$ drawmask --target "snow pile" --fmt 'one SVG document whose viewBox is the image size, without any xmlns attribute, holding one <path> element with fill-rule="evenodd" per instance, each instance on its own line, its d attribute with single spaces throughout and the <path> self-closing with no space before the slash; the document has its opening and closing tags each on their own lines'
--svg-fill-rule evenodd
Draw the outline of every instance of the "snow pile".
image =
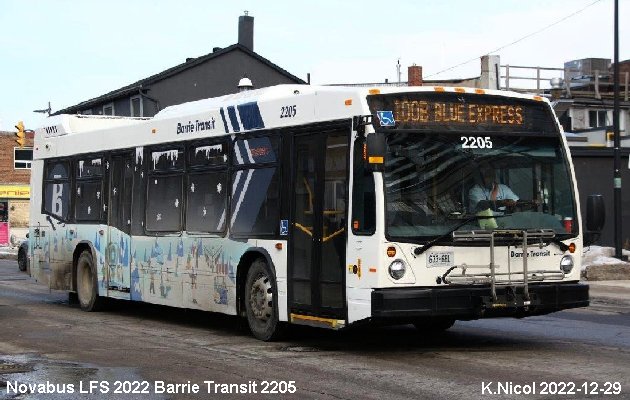
<svg viewBox="0 0 630 400">
<path fill-rule="evenodd" d="M 584 247 L 582 262 L 582 270 L 584 271 L 587 267 L 592 266 L 615 265 L 630 265 L 630 263 L 622 261 L 614 257 L 615 249 L 612 247 L 593 246 Z M 630 251 L 626 250 L 622 250 L 622 254 L 626 256 L 630 256 Z"/>
</svg>

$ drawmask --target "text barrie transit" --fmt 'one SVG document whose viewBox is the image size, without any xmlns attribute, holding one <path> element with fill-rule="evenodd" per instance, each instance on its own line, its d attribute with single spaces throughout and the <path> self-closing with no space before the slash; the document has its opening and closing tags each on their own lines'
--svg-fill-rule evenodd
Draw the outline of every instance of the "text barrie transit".
<svg viewBox="0 0 630 400">
<path fill-rule="evenodd" d="M 48 381 L 44 383 L 21 383 L 17 381 L 6 381 L 6 395 L 23 394 L 120 394 L 196 394 L 200 393 L 217 394 L 291 394 L 296 393 L 295 381 L 249 381 L 245 383 L 221 383 L 206 379 L 201 385 L 190 381 L 183 383 L 168 383 L 164 381 L 118 381 L 112 382 L 95 380 L 93 381 L 81 381 L 77 384 L 55 383 Z"/>
<path fill-rule="evenodd" d="M 216 127 L 216 121 L 214 117 L 210 118 L 212 119 L 206 120 L 197 120 L 193 123 L 191 120 L 186 123 L 177 123 L 177 134 L 191 133 L 204 131 L 209 130 L 214 130 Z"/>
</svg>

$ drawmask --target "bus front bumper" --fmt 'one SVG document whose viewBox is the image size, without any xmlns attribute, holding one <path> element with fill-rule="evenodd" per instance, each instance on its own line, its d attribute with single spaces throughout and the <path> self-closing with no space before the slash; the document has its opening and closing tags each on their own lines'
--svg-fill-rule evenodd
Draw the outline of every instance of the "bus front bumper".
<svg viewBox="0 0 630 400">
<path fill-rule="evenodd" d="M 555 283 L 553 284 L 529 284 L 529 300 L 525 295 L 522 286 L 497 286 L 496 299 L 492 299 L 491 288 L 487 286 L 400 288 L 375 289 L 372 293 L 372 317 L 376 319 L 411 319 L 419 317 L 447 317 L 465 320 L 492 317 L 521 317 L 545 314 L 571 308 L 589 306 L 589 285 L 577 283 Z"/>
</svg>

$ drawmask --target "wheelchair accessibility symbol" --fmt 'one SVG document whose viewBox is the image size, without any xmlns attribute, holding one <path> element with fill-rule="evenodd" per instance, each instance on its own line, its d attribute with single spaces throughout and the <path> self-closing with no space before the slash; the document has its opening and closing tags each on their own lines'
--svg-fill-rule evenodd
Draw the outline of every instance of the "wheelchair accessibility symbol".
<svg viewBox="0 0 630 400">
<path fill-rule="evenodd" d="M 289 234 L 288 233 L 289 227 L 288 220 L 281 220 L 280 223 L 280 235 L 284 236 Z"/>
<path fill-rule="evenodd" d="M 395 126 L 395 122 L 394 118 L 393 113 L 392 111 L 377 111 L 377 116 L 379 120 L 380 125 L 383 126 Z"/>
</svg>

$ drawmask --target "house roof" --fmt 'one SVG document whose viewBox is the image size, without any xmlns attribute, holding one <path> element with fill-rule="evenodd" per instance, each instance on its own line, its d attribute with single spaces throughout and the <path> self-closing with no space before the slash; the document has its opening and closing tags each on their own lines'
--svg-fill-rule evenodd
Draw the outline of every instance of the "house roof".
<svg viewBox="0 0 630 400">
<path fill-rule="evenodd" d="M 227 53 L 239 50 L 254 58 L 259 61 L 299 84 L 304 84 L 306 82 L 251 50 L 244 46 L 238 43 L 230 46 L 196 58 L 190 59 L 183 63 L 166 70 L 105 94 L 82 102 L 55 112 L 51 115 L 68 114 L 73 114 L 81 110 L 109 101 L 135 93 L 144 88 L 147 88 L 154 83 L 172 76 L 210 60 L 217 58 Z"/>
</svg>

